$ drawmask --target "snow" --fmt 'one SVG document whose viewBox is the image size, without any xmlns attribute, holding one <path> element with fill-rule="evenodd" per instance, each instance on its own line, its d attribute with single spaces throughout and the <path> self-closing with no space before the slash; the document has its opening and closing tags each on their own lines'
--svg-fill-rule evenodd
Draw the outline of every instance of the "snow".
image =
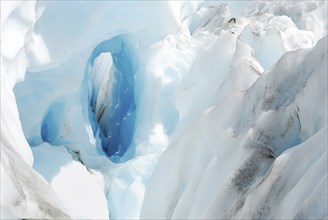
<svg viewBox="0 0 328 220">
<path fill-rule="evenodd" d="M 28 164 L 24 160 L 21 155 L 9 141 L 2 129 L 1 131 L 1 211 L 0 215 L 1 219 L 40 218 L 62 218 L 69 219 L 69 216 L 55 193 L 43 177 L 38 173 Z"/>
<path fill-rule="evenodd" d="M 91 218 L 100 219 L 104 219 L 108 217 L 107 201 L 104 194 L 104 183 L 100 174 L 89 170 L 78 161 L 73 159 L 64 146 L 57 146 L 53 147 L 45 141 L 43 144 L 32 148 L 33 154 L 35 161 L 33 168 L 41 174 L 48 181 L 70 216 L 75 219 Z"/>
<path fill-rule="evenodd" d="M 327 1 L 317 1 L 100 1 L 96 2 L 80 1 L 1 1 L 1 218 L 145 219 L 270 218 L 318 219 L 327 217 L 327 68 Z"/>
</svg>

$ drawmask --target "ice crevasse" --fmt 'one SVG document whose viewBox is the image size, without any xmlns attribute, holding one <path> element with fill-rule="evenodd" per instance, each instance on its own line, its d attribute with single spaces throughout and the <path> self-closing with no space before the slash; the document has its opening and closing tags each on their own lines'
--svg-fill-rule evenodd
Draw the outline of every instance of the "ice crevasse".
<svg viewBox="0 0 328 220">
<path fill-rule="evenodd" d="M 327 30 L 327 2 L 323 1 L 200 1 L 194 2 L 172 1 L 123 2 L 115 1 L 20 1 L 1 1 L 1 218 L 120 219 L 321 219 L 327 218 Z"/>
</svg>

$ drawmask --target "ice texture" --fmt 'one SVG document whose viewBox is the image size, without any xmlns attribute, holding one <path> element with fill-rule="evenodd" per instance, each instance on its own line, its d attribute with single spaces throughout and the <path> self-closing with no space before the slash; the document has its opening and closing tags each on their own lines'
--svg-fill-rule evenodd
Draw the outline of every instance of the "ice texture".
<svg viewBox="0 0 328 220">
<path fill-rule="evenodd" d="M 34 218 L 75 219 L 327 219 L 327 1 L 303 1 L 44 1 L 1 1 L 1 211 L 1 219 L 29 219 Z"/>
</svg>

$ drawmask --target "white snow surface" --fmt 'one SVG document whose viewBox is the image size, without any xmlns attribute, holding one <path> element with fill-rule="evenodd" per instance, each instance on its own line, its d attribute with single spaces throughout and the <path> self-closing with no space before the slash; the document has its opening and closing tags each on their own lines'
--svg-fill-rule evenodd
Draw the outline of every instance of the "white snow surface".
<svg viewBox="0 0 328 220">
<path fill-rule="evenodd" d="M 327 1 L 302 1 L 1 1 L 1 219 L 45 218 L 58 219 L 322 219 L 328 218 L 327 100 Z"/>
</svg>

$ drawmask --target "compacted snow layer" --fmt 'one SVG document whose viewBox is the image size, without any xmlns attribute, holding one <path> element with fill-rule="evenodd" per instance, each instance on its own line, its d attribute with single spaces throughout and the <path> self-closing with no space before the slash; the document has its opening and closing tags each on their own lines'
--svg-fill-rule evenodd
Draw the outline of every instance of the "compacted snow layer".
<svg viewBox="0 0 328 220">
<path fill-rule="evenodd" d="M 327 71 L 327 1 L 206 1 L 192 2 L 174 1 L 128 2 L 112 1 L 87 2 L 61 1 L 1 1 L 1 218 L 109 218 L 113 219 L 168 218 L 327 218 Z"/>
</svg>

